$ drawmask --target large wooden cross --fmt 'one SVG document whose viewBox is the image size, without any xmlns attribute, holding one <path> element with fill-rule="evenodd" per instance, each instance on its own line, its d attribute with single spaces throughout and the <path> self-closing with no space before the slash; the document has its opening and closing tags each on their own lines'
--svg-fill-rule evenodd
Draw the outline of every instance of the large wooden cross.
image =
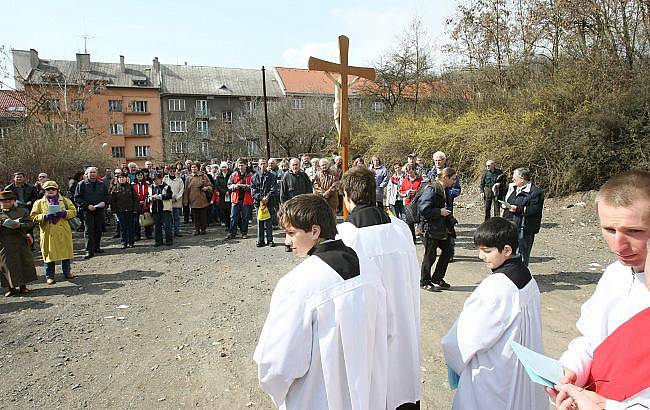
<svg viewBox="0 0 650 410">
<path fill-rule="evenodd" d="M 340 75 L 341 82 L 334 85 L 341 87 L 340 111 L 340 133 L 341 153 L 343 164 L 343 172 L 347 171 L 348 159 L 348 149 L 350 138 L 349 114 L 348 105 L 348 76 L 351 75 L 372 80 L 376 77 L 375 70 L 371 68 L 348 66 L 348 60 L 349 40 L 347 36 L 342 35 L 338 37 L 340 58 L 340 64 L 322 60 L 314 57 L 310 57 L 308 63 L 308 69 L 313 70 L 324 71 L 330 73 L 336 73 Z"/>
</svg>

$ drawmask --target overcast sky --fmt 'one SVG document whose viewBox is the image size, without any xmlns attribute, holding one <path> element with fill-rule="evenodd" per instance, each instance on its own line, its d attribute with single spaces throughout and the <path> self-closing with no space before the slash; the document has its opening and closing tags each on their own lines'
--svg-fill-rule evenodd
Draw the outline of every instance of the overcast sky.
<svg viewBox="0 0 650 410">
<path fill-rule="evenodd" d="M 119 55 L 124 55 L 127 63 L 149 64 L 155 55 L 162 63 L 254 68 L 264 65 L 306 68 L 307 60 L 310 55 L 325 59 L 338 60 L 337 36 L 344 34 L 350 38 L 350 64 L 369 65 L 394 43 L 396 35 L 400 34 L 415 15 L 420 16 L 434 43 L 440 45 L 445 42 L 445 19 L 453 14 L 456 0 L 394 0 L 268 1 L 249 0 L 228 2 L 200 0 L 171 1 L 115 0 L 104 1 L 46 0 L 19 1 L 3 0 L 0 4 L 0 44 L 15 49 L 37 49 L 41 58 L 74 60 L 75 53 L 84 51 L 84 35 L 90 36 L 87 42 L 92 61 L 119 62 Z M 437 55 L 437 66 L 443 66 L 442 55 Z"/>
</svg>

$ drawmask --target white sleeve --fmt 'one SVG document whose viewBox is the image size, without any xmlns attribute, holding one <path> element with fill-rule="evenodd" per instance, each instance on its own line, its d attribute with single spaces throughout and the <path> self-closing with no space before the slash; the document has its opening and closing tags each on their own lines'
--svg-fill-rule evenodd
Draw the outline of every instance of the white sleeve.
<svg viewBox="0 0 650 410">
<path fill-rule="evenodd" d="M 495 344 L 502 336 L 512 321 L 512 304 L 508 298 L 487 298 L 482 295 L 479 288 L 468 298 L 458 319 L 442 342 L 444 355 L 450 368 L 460 375 L 466 366 L 477 352 L 487 350 Z"/>
<path fill-rule="evenodd" d="M 650 409 L 650 388 L 647 388 L 634 396 L 622 402 L 611 400 L 606 400 L 605 410 L 645 410 Z"/>
<path fill-rule="evenodd" d="M 309 368 L 311 359 L 312 331 L 312 312 L 306 310 L 304 297 L 298 292 L 291 288 L 291 283 L 283 279 L 278 284 L 274 290 L 268 315 L 261 333 L 260 338 L 253 357 L 258 366 L 258 375 L 260 387 L 271 397 L 276 406 L 280 406 L 284 401 L 291 385 L 295 380 L 305 375 Z"/>
</svg>

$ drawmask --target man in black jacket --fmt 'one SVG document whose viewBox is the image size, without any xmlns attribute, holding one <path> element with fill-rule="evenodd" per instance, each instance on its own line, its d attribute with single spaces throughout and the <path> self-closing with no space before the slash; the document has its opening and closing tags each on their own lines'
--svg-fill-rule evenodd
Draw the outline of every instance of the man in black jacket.
<svg viewBox="0 0 650 410">
<path fill-rule="evenodd" d="M 518 168 L 513 173 L 513 182 L 510 186 L 506 197 L 506 201 L 510 206 L 501 205 L 506 210 L 504 217 L 514 222 L 519 227 L 519 241 L 517 253 L 522 255 L 523 263 L 528 267 L 529 258 L 534 241 L 534 235 L 540 231 L 544 199 L 544 192 L 537 186 L 531 182 L 531 171 L 527 168 Z"/>
<path fill-rule="evenodd" d="M 419 213 L 424 220 L 424 235 L 423 239 L 425 250 L 421 268 L 420 286 L 426 290 L 437 291 L 450 288 L 449 284 L 443 280 L 452 254 L 451 238 L 455 236 L 452 212 L 447 207 L 450 201 L 447 196 L 446 189 L 454 184 L 457 178 L 454 168 L 445 168 L 441 173 L 438 180 L 430 182 L 424 191 L 417 204 Z M 442 251 L 436 266 L 432 276 L 431 270 L 436 260 L 438 247 Z"/>
<path fill-rule="evenodd" d="M 12 191 L 16 196 L 16 202 L 20 205 L 24 205 L 31 211 L 33 204 L 38 198 L 38 189 L 34 186 L 30 184 L 25 182 L 25 174 L 22 172 L 16 172 L 14 175 L 14 182 L 6 186 L 4 190 L 7 191 Z"/>
<path fill-rule="evenodd" d="M 484 220 L 487 221 L 491 216 L 492 209 L 494 212 L 494 216 L 498 216 L 499 204 L 498 199 L 504 195 L 507 189 L 507 184 L 503 184 L 498 181 L 499 177 L 504 173 L 499 169 L 495 168 L 495 162 L 489 159 L 486 163 L 486 168 L 481 179 L 480 186 L 480 192 L 481 198 L 484 202 L 484 209 L 485 215 Z M 499 195 L 502 191 L 503 195 Z"/>
<path fill-rule="evenodd" d="M 267 161 L 262 158 L 258 160 L 258 169 L 251 181 L 251 189 L 255 208 L 258 209 L 263 206 L 270 210 L 271 199 L 276 193 L 278 189 L 277 184 L 277 177 L 267 169 Z M 270 247 L 274 246 L 272 226 L 272 221 L 269 214 L 269 219 L 265 220 L 258 220 L 257 247 L 265 246 L 265 239 L 264 235 L 266 232 L 266 241 Z"/>
<path fill-rule="evenodd" d="M 109 200 L 105 184 L 97 179 L 97 167 L 89 167 L 86 171 L 88 178 L 78 183 L 75 193 L 75 202 L 84 210 L 85 224 L 85 252 L 84 259 L 88 259 L 92 257 L 97 253 L 105 252 L 100 248 L 100 244 L 102 233 L 102 227 L 104 219 L 104 210 Z"/>
<path fill-rule="evenodd" d="M 300 170 L 300 161 L 296 158 L 292 158 L 290 162 L 290 170 L 284 174 L 280 189 L 280 198 L 281 202 L 285 202 L 294 197 L 301 194 L 313 193 L 312 185 L 310 180 L 306 173 Z"/>
</svg>

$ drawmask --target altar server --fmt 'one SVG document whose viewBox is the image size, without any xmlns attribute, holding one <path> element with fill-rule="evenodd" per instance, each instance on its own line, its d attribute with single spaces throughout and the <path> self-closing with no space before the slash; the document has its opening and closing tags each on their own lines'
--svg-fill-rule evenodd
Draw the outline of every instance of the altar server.
<svg viewBox="0 0 650 410">
<path fill-rule="evenodd" d="M 387 346 L 386 295 L 373 265 L 369 263 L 360 264 L 357 254 L 339 240 L 335 240 L 336 230 L 335 216 L 322 196 L 307 193 L 291 199 L 282 205 L 278 217 L 286 233 L 285 243 L 296 255 L 308 257 L 279 281 L 273 293 L 269 312 L 254 354 L 261 388 L 270 395 L 274 403 L 282 409 L 361 409 L 386 409 L 387 369 Z"/>
</svg>

